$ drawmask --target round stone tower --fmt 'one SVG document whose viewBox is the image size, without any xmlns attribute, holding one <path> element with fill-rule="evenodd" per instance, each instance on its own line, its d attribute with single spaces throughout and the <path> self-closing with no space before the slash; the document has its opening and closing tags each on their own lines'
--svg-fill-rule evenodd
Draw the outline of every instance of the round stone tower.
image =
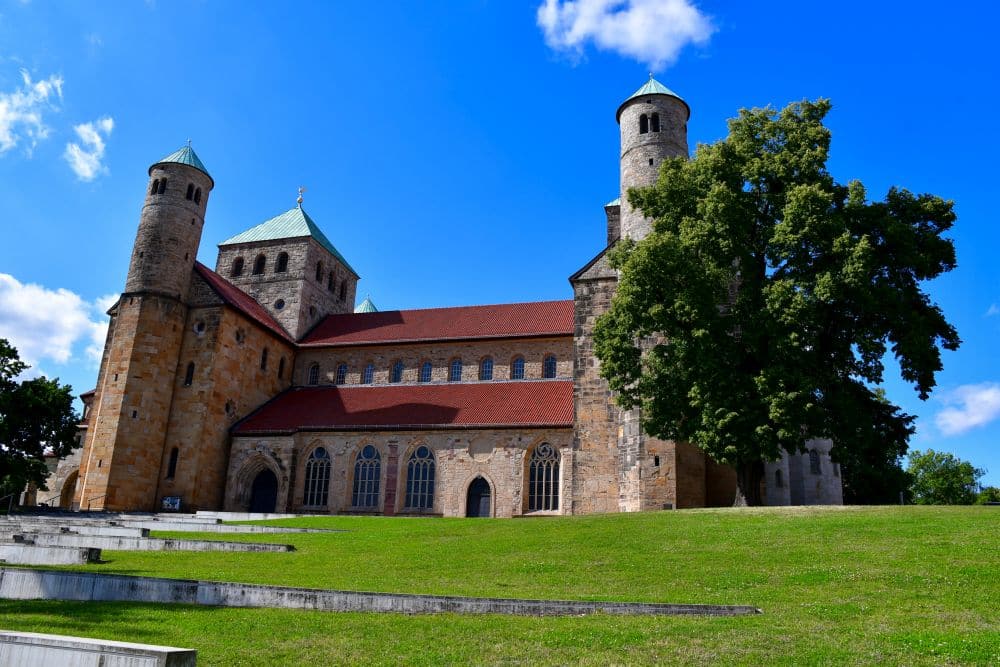
<svg viewBox="0 0 1000 667">
<path fill-rule="evenodd" d="M 149 167 L 149 180 L 125 287 L 125 294 L 138 293 L 156 294 L 177 299 L 186 298 L 194 262 L 198 251 L 208 196 L 215 183 L 191 146 L 185 146 Z"/>
<path fill-rule="evenodd" d="M 646 236 L 651 229 L 651 222 L 628 204 L 628 188 L 647 186 L 655 183 L 662 162 L 666 157 L 688 156 L 687 125 L 691 110 L 685 101 L 650 76 L 649 81 L 621 104 L 617 111 L 616 118 L 620 126 L 621 146 L 620 170 L 621 216 L 621 236 L 638 240 Z"/>
</svg>

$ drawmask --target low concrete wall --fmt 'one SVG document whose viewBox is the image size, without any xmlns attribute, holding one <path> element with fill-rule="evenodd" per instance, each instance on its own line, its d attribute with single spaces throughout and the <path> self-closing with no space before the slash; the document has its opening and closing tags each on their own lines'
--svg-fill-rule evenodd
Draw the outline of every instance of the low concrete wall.
<svg viewBox="0 0 1000 667">
<path fill-rule="evenodd" d="M 0 665 L 21 665 L 37 667 L 62 667 L 68 665 L 75 667 L 195 667 L 197 651 L 190 649 L 38 633 L 0 631 Z"/>
<path fill-rule="evenodd" d="M 150 532 L 147 528 L 115 526 L 83 525 L 64 523 L 59 524 L 40 522 L 21 522 L 20 524 L 0 525 L 0 537 L 7 536 L 17 533 L 33 532 L 56 533 L 66 533 L 82 535 L 95 535 L 108 537 L 112 536 L 127 537 L 148 537 Z"/>
<path fill-rule="evenodd" d="M 224 521 L 251 521 L 281 519 L 306 517 L 317 515 L 302 514 L 268 513 L 233 512 L 211 511 L 196 511 L 195 517 L 215 518 Z"/>
<path fill-rule="evenodd" d="M 72 565 L 99 562 L 101 553 L 100 549 L 87 547 L 40 546 L 15 543 L 0 543 L 0 562 L 9 564 L 28 565 Z"/>
<path fill-rule="evenodd" d="M 175 521 L 164 519 L 136 518 L 129 517 L 102 519 L 86 516 L 78 519 L 61 517 L 45 518 L 36 517 L 13 519 L 0 518 L 0 530 L 11 527 L 29 529 L 35 527 L 50 527 L 67 528 L 72 531 L 77 531 L 85 527 L 91 528 L 112 527 L 149 530 L 156 531 L 253 534 L 321 533 L 347 532 L 343 530 L 280 527 L 276 526 L 223 524 L 215 521 L 193 521 L 189 520 Z"/>
<path fill-rule="evenodd" d="M 204 540 L 170 539 L 84 535 L 77 535 L 66 533 L 39 533 L 35 534 L 16 535 L 13 539 L 42 546 L 83 547 L 95 547 L 108 550 L 131 551 L 199 551 L 244 552 L 289 552 L 295 550 L 293 545 L 264 543 L 231 542 Z"/>
<path fill-rule="evenodd" d="M 748 606 L 532 600 L 396 594 L 308 589 L 221 582 L 178 580 L 71 572 L 0 568 L 0 597 L 10 599 L 40 599 L 185 603 L 217 606 L 293 608 L 329 611 L 360 612 L 496 614 L 542 616 L 579 615 L 599 612 L 617 615 L 701 615 L 724 616 L 761 613 L 759 609 Z"/>
</svg>

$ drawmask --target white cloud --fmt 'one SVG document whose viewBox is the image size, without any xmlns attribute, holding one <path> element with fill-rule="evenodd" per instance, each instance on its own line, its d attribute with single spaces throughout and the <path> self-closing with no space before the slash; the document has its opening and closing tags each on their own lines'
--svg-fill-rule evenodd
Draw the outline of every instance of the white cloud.
<svg viewBox="0 0 1000 667">
<path fill-rule="evenodd" d="M 0 338 L 7 338 L 17 350 L 22 360 L 34 367 L 30 375 L 37 375 L 37 365 L 45 359 L 62 365 L 78 357 L 74 350 L 79 340 L 86 344 L 82 356 L 95 367 L 99 364 L 107 329 L 107 318 L 104 314 L 105 306 L 118 297 L 109 295 L 90 303 L 71 291 L 64 289 L 51 290 L 39 285 L 22 283 L 9 274 L 0 273 Z"/>
<path fill-rule="evenodd" d="M 51 129 L 45 124 L 43 116 L 46 111 L 55 109 L 54 102 L 62 98 L 63 79 L 55 74 L 41 81 L 33 82 L 28 71 L 21 68 L 22 86 L 11 92 L 0 92 L 0 155 L 17 146 L 24 139 L 27 143 L 25 150 L 28 156 L 40 140 L 46 139 Z"/>
<path fill-rule="evenodd" d="M 544 0 L 537 10 L 537 24 L 542 28 L 547 45 L 553 49 L 581 57 L 588 42 L 592 42 L 598 49 L 613 51 L 646 64 L 655 69 L 660 69 L 674 62 L 682 48 L 690 43 L 705 44 L 716 29 L 710 19 L 699 11 L 690 0 Z"/>
<path fill-rule="evenodd" d="M 1000 315 L 1000 307 L 995 302 L 989 306 L 984 316 L 989 317 Z"/>
<path fill-rule="evenodd" d="M 113 118 L 109 117 L 104 117 L 93 122 L 76 125 L 74 129 L 83 146 L 75 142 L 67 143 L 63 157 L 81 181 L 92 181 L 100 174 L 107 171 L 106 167 L 101 163 L 105 150 L 105 138 L 110 136 L 114 126 Z"/>
<path fill-rule="evenodd" d="M 1000 417 L 1000 383 L 987 382 L 977 384 L 963 385 L 945 394 L 941 399 L 947 406 L 935 415 L 935 423 L 939 431 L 946 436 L 959 435 L 974 428 L 984 425 Z"/>
</svg>

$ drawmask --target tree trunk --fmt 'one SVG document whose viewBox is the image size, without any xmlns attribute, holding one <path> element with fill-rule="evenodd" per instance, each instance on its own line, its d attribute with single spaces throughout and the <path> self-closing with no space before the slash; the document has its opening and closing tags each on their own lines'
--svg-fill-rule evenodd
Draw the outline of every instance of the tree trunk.
<svg viewBox="0 0 1000 667">
<path fill-rule="evenodd" d="M 763 474 L 763 464 L 759 461 L 750 461 L 748 462 L 741 462 L 736 466 L 737 480 L 737 488 L 733 507 L 757 506 L 761 504 L 760 484 Z"/>
</svg>

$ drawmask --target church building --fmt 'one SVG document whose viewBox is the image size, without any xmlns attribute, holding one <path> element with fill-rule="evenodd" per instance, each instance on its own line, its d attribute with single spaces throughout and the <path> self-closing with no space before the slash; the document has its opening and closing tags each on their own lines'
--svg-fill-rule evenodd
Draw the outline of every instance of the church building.
<svg viewBox="0 0 1000 667">
<path fill-rule="evenodd" d="M 735 494 L 735 472 L 686 443 L 659 440 L 642 433 L 638 411 L 619 410 L 600 372 L 591 337 L 595 321 L 609 306 L 618 280 L 605 255 L 621 237 L 640 239 L 651 231 L 651 222 L 626 202 L 627 189 L 654 183 L 664 158 L 687 155 L 688 103 L 652 78 L 616 109 L 621 139 L 619 197 L 604 206 L 607 222 L 606 248 L 569 278 L 573 298 L 557 301 L 382 311 L 368 298 L 355 308 L 359 275 L 298 201 L 297 206 L 220 243 L 214 269 L 196 261 L 214 178 L 189 145 L 152 164 L 124 290 L 113 308 L 96 388 L 86 394 L 83 446 L 55 481 L 63 505 L 81 509 L 349 513 L 500 517 L 617 512 L 731 505 Z M 830 441 L 812 440 L 805 451 L 766 464 L 763 496 L 768 504 L 841 504 L 839 467 L 830 460 Z"/>
</svg>

